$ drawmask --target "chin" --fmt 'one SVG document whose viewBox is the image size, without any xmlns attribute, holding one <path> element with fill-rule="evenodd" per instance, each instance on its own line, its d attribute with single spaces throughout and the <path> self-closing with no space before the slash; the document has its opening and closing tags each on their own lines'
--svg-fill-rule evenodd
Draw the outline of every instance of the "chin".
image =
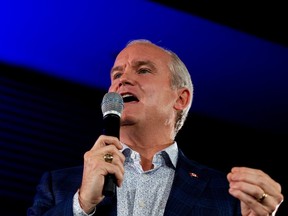
<svg viewBox="0 0 288 216">
<path fill-rule="evenodd" d="M 120 125 L 123 126 L 130 126 L 135 124 L 136 122 L 135 123 L 135 118 L 130 117 L 130 118 L 126 116 L 124 118 L 124 115 L 121 119 Z"/>
</svg>

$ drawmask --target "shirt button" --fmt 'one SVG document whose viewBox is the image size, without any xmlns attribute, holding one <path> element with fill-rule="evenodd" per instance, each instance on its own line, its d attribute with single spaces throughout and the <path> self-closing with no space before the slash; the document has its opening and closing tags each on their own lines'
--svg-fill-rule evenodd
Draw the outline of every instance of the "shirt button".
<svg viewBox="0 0 288 216">
<path fill-rule="evenodd" d="M 139 201 L 139 207 L 143 208 L 144 206 L 145 208 L 145 205 L 143 201 Z"/>
</svg>

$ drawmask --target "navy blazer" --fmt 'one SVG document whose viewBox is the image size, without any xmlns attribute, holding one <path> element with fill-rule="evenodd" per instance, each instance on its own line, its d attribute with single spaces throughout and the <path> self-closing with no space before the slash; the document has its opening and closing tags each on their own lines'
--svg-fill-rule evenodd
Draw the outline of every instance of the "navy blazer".
<svg viewBox="0 0 288 216">
<path fill-rule="evenodd" d="M 165 210 L 164 216 L 236 216 L 241 215 L 240 208 L 240 201 L 229 194 L 228 190 L 229 184 L 226 178 L 226 174 L 198 163 L 187 158 L 179 148 L 179 154 L 174 180 Z M 82 176 L 83 166 L 78 166 L 44 173 L 37 187 L 37 191 L 35 195 L 33 205 L 27 211 L 27 216 L 38 216 L 43 215 L 48 216 L 73 216 L 72 206 L 74 194 L 80 186 Z M 105 197 L 102 202 L 97 205 L 97 209 L 94 215 L 109 216 L 117 216 L 117 194 L 113 197 Z"/>
</svg>

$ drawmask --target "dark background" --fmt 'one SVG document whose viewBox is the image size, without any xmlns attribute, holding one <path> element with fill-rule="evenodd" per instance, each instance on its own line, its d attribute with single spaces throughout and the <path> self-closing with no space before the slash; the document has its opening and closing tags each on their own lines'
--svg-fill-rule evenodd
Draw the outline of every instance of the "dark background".
<svg viewBox="0 0 288 216">
<path fill-rule="evenodd" d="M 195 87 L 195 95 L 191 112 L 186 124 L 177 137 L 180 146 L 188 157 L 226 172 L 233 166 L 248 166 L 262 169 L 281 184 L 284 196 L 288 196 L 287 182 L 286 153 L 288 121 L 288 82 L 287 17 L 283 3 L 275 1 L 267 3 L 243 1 L 239 2 L 213 1 L 128 1 L 105 3 L 66 1 L 43 1 L 39 2 L 13 0 L 0 3 L 0 164 L 0 199 L 3 216 L 25 215 L 27 207 L 31 205 L 36 186 L 42 173 L 47 170 L 81 164 L 83 153 L 91 147 L 101 131 L 102 114 L 100 108 L 101 100 L 109 85 L 109 70 L 117 53 L 129 39 L 146 38 L 172 49 L 183 59 L 191 73 Z M 287 205 L 285 200 L 276 216 L 288 215 Z M 8 208 L 9 204 L 15 208 Z"/>
</svg>

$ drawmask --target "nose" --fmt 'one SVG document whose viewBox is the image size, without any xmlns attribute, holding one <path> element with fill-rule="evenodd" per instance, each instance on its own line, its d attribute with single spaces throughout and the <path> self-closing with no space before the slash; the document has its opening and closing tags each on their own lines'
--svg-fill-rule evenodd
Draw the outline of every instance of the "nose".
<svg viewBox="0 0 288 216">
<path fill-rule="evenodd" d="M 135 82 L 136 77 L 133 76 L 133 71 L 131 70 L 127 70 L 127 68 L 124 69 L 126 70 L 122 70 L 121 75 L 117 75 L 120 76 L 116 79 L 112 80 L 111 84 L 109 88 L 109 91 L 119 91 L 119 88 L 121 88 L 125 86 L 134 85 L 133 83 Z"/>
<path fill-rule="evenodd" d="M 132 76 L 130 72 L 126 71 L 121 75 L 119 82 L 119 86 L 126 85 L 132 85 Z"/>
</svg>

